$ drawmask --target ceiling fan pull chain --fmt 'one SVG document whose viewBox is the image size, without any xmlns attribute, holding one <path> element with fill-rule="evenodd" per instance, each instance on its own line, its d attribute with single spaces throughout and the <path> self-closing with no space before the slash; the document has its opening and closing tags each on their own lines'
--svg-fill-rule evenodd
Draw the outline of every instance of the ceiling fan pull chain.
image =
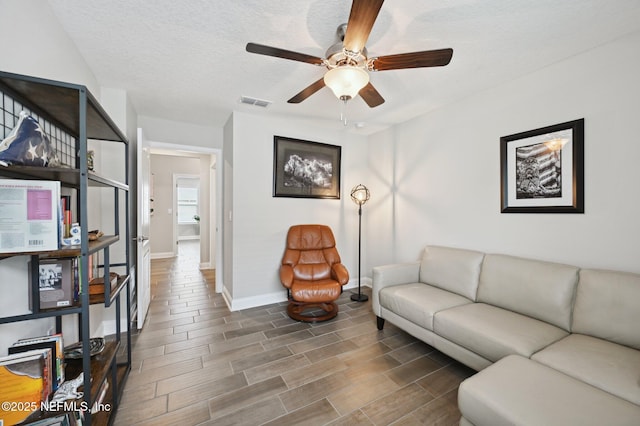
<svg viewBox="0 0 640 426">
<path fill-rule="evenodd" d="M 348 123 L 347 122 L 346 111 L 348 99 L 347 100 L 346 98 L 341 100 L 342 104 L 340 116 L 340 121 L 344 124 L 342 125 L 347 126 Z"/>
</svg>

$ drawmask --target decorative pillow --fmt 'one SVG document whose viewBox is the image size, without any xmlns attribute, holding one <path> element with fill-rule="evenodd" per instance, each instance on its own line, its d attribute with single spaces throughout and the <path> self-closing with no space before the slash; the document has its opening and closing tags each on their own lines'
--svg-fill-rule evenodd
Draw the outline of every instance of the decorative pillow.
<svg viewBox="0 0 640 426">
<path fill-rule="evenodd" d="M 57 154 L 49 139 L 36 120 L 23 110 L 16 126 L 11 132 L 0 144 L 0 164 L 5 166 L 12 165 L 41 166 L 39 167 L 55 166 L 59 165 Z"/>
</svg>

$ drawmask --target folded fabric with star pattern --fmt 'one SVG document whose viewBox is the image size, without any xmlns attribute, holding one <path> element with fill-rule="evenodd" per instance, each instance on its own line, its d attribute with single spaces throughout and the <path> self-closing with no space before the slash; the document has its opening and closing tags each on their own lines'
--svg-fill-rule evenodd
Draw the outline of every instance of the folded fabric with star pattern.
<svg viewBox="0 0 640 426">
<path fill-rule="evenodd" d="M 37 120 L 24 111 L 22 111 L 16 126 L 11 132 L 0 144 L 0 165 L 6 166 L 13 165 L 18 165 L 48 167 L 58 166 L 59 162 L 56 151 L 49 139 L 42 129 Z"/>
</svg>

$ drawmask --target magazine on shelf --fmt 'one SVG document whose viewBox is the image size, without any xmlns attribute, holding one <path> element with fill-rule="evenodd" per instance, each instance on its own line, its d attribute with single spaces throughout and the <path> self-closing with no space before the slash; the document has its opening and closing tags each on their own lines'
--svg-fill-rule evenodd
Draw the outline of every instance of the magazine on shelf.
<svg viewBox="0 0 640 426">
<path fill-rule="evenodd" d="M 52 358 L 51 362 L 52 374 L 52 390 L 57 390 L 59 386 L 65 381 L 64 362 L 64 347 L 62 333 L 39 337 L 20 339 L 8 348 L 8 353 L 13 354 L 27 351 L 35 349 L 44 349 L 48 348 L 52 350 Z"/>
<path fill-rule="evenodd" d="M 40 404 L 48 398 L 52 390 L 51 361 L 51 349 L 37 349 L 26 352 L 9 355 L 0 359 L 0 399 L 3 403 L 0 409 L 0 421 L 9 424 L 15 424 L 24 420 L 33 412 L 40 409 Z"/>
<path fill-rule="evenodd" d="M 59 223 L 60 182 L 52 181 L 0 179 L 0 253 L 35 252 L 57 250 L 59 246 Z"/>
</svg>

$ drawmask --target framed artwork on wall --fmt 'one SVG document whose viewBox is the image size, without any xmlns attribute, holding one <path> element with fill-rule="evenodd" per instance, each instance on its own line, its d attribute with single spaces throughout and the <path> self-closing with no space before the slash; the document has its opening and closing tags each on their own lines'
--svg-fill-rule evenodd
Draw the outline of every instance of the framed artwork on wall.
<svg viewBox="0 0 640 426">
<path fill-rule="evenodd" d="M 501 183 L 501 213 L 584 213 L 584 118 L 572 121 L 502 137 L 500 139 Z"/>
<path fill-rule="evenodd" d="M 336 199 L 340 199 L 340 179 L 341 147 L 327 144 L 302 140 L 279 136 L 274 136 L 273 197 L 290 197 Z"/>
</svg>

